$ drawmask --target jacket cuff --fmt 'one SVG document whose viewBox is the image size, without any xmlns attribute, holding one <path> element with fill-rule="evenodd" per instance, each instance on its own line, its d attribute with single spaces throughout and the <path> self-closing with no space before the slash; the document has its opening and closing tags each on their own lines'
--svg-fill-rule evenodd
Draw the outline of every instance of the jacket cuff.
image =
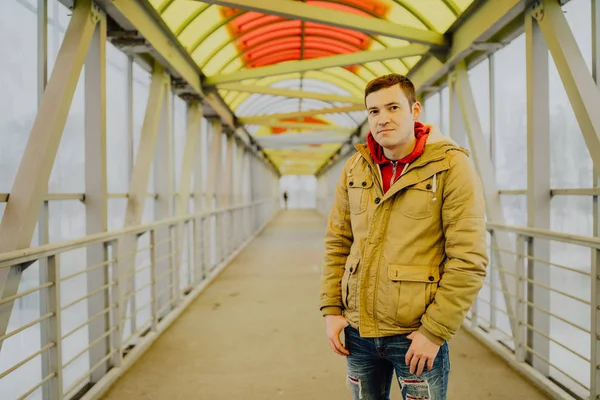
<svg viewBox="0 0 600 400">
<path fill-rule="evenodd" d="M 421 333 L 428 339 L 439 346 L 441 346 L 444 344 L 445 340 L 435 335 L 428 330 L 423 326 L 422 325 L 419 329 L 420 334 Z"/>
<path fill-rule="evenodd" d="M 324 317 L 327 315 L 342 315 L 342 310 L 340 307 L 334 306 L 326 306 L 321 308 L 322 316 Z"/>
</svg>

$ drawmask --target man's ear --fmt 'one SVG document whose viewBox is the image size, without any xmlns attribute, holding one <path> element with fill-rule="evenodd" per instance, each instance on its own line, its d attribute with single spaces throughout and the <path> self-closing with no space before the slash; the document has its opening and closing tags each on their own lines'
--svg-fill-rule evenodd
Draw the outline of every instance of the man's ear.
<svg viewBox="0 0 600 400">
<path fill-rule="evenodd" d="M 419 103 L 418 101 L 414 103 L 412 109 L 413 116 L 413 120 L 417 121 L 422 111 L 422 107 L 420 101 Z"/>
</svg>

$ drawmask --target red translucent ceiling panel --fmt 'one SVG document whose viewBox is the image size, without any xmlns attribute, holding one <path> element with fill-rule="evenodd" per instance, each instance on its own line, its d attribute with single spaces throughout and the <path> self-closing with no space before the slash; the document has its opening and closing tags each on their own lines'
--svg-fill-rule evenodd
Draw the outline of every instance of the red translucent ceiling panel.
<svg viewBox="0 0 600 400">
<path fill-rule="evenodd" d="M 295 118 L 291 119 L 286 119 L 280 120 L 283 122 L 301 123 L 320 124 L 321 124 L 325 125 L 329 123 L 318 118 L 308 116 L 308 117 Z M 292 130 L 288 128 L 276 127 L 272 127 L 270 130 L 272 134 L 280 134 L 290 130 Z"/>
<path fill-rule="evenodd" d="M 266 15 L 255 12 L 246 12 L 233 19 L 228 24 L 229 33 L 236 38 L 235 43 L 239 52 L 243 54 L 242 62 L 248 68 L 260 67 L 286 61 L 315 58 L 355 52 L 369 49 L 372 41 L 371 37 L 363 33 L 314 23 L 289 20 L 276 16 Z M 336 2 L 313 0 L 308 0 L 307 3 L 314 6 L 371 17 L 385 18 L 389 10 L 387 6 L 378 0 L 340 0 Z M 227 18 L 238 14 L 239 10 L 221 7 L 222 18 Z M 304 31 L 304 46 L 302 46 L 302 35 Z M 347 69 L 354 70 L 353 66 Z"/>
</svg>

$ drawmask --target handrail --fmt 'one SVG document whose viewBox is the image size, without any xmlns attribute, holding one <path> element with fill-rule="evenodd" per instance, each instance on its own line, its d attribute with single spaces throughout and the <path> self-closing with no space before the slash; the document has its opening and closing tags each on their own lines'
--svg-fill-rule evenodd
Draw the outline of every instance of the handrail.
<svg viewBox="0 0 600 400">
<path fill-rule="evenodd" d="M 0 269 L 17 264 L 33 261 L 39 258 L 55 255 L 56 253 L 71 250 L 79 247 L 86 246 L 113 241 L 119 237 L 128 234 L 139 234 L 162 226 L 175 224 L 188 221 L 197 218 L 204 218 L 224 212 L 251 207 L 269 201 L 269 198 L 245 204 L 204 211 L 194 214 L 187 214 L 141 225 L 139 225 L 91 235 L 77 239 L 29 248 L 0 253 Z"/>
<path fill-rule="evenodd" d="M 488 229 L 509 231 L 510 232 L 525 236 L 543 239 L 558 241 L 583 246 L 585 246 L 600 250 L 600 238 L 563 233 L 542 229 L 508 225 L 491 222 L 487 222 Z"/>
</svg>

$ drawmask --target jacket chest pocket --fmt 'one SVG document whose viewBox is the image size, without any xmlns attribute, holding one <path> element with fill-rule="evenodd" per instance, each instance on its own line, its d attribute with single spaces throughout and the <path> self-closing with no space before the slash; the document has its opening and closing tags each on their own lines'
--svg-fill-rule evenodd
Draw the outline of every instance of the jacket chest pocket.
<svg viewBox="0 0 600 400">
<path fill-rule="evenodd" d="M 406 188 L 398 200 L 398 210 L 405 216 L 412 219 L 424 219 L 432 216 L 434 203 L 437 201 L 436 194 L 432 185 L 432 179 L 429 179 Z"/>
<path fill-rule="evenodd" d="M 350 206 L 350 210 L 352 214 L 360 214 L 366 211 L 369 199 L 371 189 L 373 185 L 373 179 L 369 176 L 357 176 L 349 177 L 348 184 L 348 194 Z"/>
<path fill-rule="evenodd" d="M 434 300 L 440 278 L 439 267 L 425 266 L 411 266 L 390 264 L 388 267 L 388 277 L 391 281 L 391 303 L 392 307 L 390 311 L 395 320 L 396 324 L 402 327 L 411 327 L 419 324 L 422 316 L 429 305 Z"/>
</svg>

